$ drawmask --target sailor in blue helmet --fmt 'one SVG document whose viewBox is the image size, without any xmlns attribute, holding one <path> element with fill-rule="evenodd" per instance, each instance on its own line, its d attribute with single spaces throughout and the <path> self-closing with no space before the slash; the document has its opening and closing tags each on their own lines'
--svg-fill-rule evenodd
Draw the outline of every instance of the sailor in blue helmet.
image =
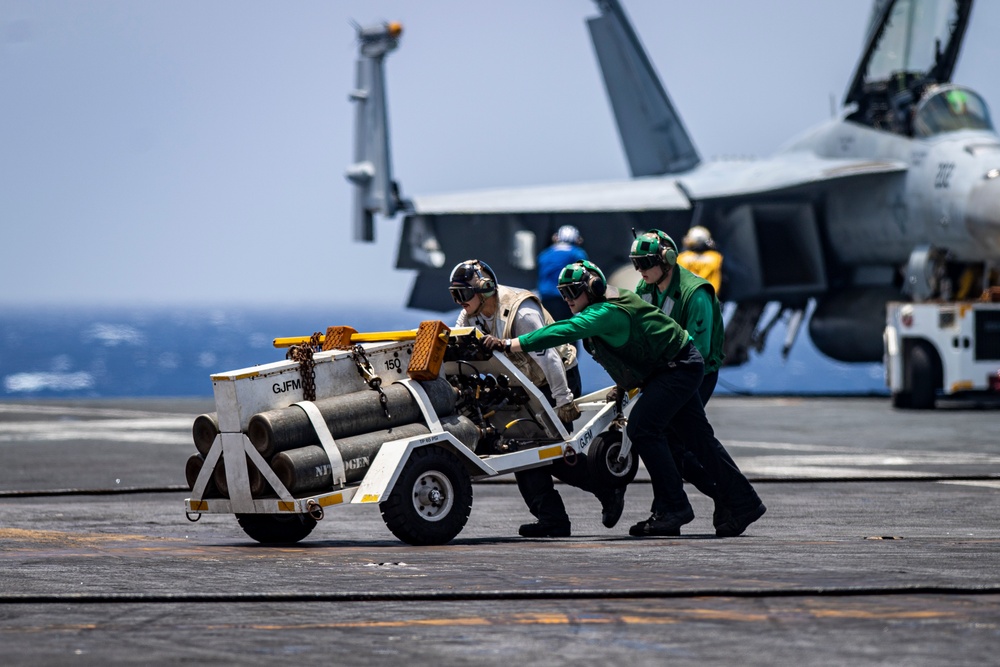
<svg viewBox="0 0 1000 667">
<path fill-rule="evenodd" d="M 559 293 L 557 284 L 559 275 L 563 267 L 578 260 L 589 259 L 588 255 L 582 246 L 583 239 L 578 229 L 572 225 L 562 225 L 552 237 L 552 244 L 540 253 L 537 258 L 538 272 L 537 292 L 543 306 L 557 321 L 569 318 L 572 314 Z"/>
<path fill-rule="evenodd" d="M 559 289 L 575 316 L 514 338 L 486 337 L 485 346 L 514 353 L 528 352 L 582 339 L 588 352 L 602 365 L 614 381 L 619 392 L 638 388 L 642 389 L 631 410 L 626 431 L 650 475 L 654 494 L 650 517 L 629 528 L 633 536 L 680 535 L 680 527 L 695 519 L 674 460 L 689 449 L 717 486 L 719 497 L 730 511 L 729 519 L 715 528 L 717 536 L 728 537 L 740 535 L 767 510 L 751 485 L 722 447 L 708 421 L 698 393 L 704 370 L 704 362 L 687 331 L 660 309 L 642 300 L 635 293 L 608 285 L 601 269 L 585 259 L 564 268 L 559 279 Z M 684 438 L 668 438 L 670 427 L 684 434 Z"/>
</svg>

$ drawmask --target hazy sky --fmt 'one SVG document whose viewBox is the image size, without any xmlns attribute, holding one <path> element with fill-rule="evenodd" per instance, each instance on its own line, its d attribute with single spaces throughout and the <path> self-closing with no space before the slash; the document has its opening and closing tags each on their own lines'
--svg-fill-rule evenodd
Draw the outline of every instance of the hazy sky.
<svg viewBox="0 0 1000 667">
<path fill-rule="evenodd" d="M 342 174 L 352 158 L 352 107 L 346 96 L 353 86 L 356 46 L 352 24 L 396 19 L 404 24 L 403 42 L 387 63 L 395 173 L 407 196 L 479 188 L 622 178 L 628 175 L 584 21 L 597 11 L 591 0 L 362 0 L 271 2 L 249 0 L 0 0 L 0 305 L 91 303 L 342 303 L 366 300 L 388 305 L 403 305 L 411 274 L 393 270 L 398 221 L 378 221 L 376 245 L 357 245 L 350 240 L 350 190 Z M 768 155 L 789 138 L 831 115 L 831 98 L 840 101 L 859 52 L 870 9 L 870 0 L 624 0 L 627 11 L 703 157 Z M 999 2 L 977 5 L 955 78 L 1000 106 Z"/>
</svg>

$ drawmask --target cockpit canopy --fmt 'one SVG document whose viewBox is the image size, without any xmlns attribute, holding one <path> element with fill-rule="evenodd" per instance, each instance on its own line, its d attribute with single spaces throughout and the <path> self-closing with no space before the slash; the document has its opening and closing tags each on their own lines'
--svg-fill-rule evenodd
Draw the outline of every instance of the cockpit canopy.
<svg viewBox="0 0 1000 667">
<path fill-rule="evenodd" d="M 929 88 L 914 112 L 913 121 L 913 136 L 926 137 L 961 130 L 994 130 L 987 105 L 978 94 L 964 87 L 949 85 Z"/>
<path fill-rule="evenodd" d="M 954 0 L 898 0 L 891 5 L 885 19 L 879 39 L 873 44 L 864 74 L 865 82 L 884 81 L 889 80 L 893 74 L 900 72 L 922 73 L 937 78 L 935 70 L 947 66 L 942 61 L 945 56 L 943 49 L 948 46 L 958 22 L 960 5 Z M 948 77 L 950 72 L 939 72 Z M 952 63 L 948 63 L 947 67 L 950 71 Z"/>
<path fill-rule="evenodd" d="M 970 15 L 972 0 L 880 0 L 875 5 L 864 52 L 857 66 L 845 99 L 845 104 L 855 104 L 857 109 L 848 117 L 853 121 L 881 130 L 910 136 L 925 132 L 933 134 L 949 130 L 939 123 L 945 118 L 936 105 L 949 103 L 948 95 L 933 102 L 929 90 L 950 82 Z M 928 108 L 928 124 L 920 131 L 914 125 L 916 108 L 926 104 L 932 105 Z M 978 103 L 979 118 L 989 126 L 989 118 L 981 99 L 965 90 L 966 99 Z"/>
</svg>

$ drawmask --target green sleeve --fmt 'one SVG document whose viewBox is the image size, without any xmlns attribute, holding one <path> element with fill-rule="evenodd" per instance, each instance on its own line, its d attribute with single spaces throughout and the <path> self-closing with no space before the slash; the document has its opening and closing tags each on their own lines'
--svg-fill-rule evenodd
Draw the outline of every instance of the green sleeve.
<svg viewBox="0 0 1000 667">
<path fill-rule="evenodd" d="M 613 347 L 619 347 L 627 341 L 630 321 L 626 312 L 606 302 L 602 302 L 588 307 L 568 320 L 559 321 L 518 337 L 522 350 L 528 352 L 533 352 L 591 337 L 600 337 Z"/>
<path fill-rule="evenodd" d="M 691 296 L 688 304 L 687 323 L 686 329 L 692 338 L 695 346 L 705 359 L 708 359 L 712 350 L 711 343 L 714 315 L 712 296 L 707 289 L 700 288 L 695 290 Z"/>
</svg>

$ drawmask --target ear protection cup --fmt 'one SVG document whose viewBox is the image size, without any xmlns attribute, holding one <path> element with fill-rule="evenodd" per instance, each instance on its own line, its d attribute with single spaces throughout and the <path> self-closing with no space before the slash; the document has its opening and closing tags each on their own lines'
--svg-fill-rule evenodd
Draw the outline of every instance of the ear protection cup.
<svg viewBox="0 0 1000 667">
<path fill-rule="evenodd" d="M 496 275 L 488 264 L 480 260 L 471 259 L 460 263 L 453 269 L 450 278 L 452 285 L 466 286 L 474 289 L 476 294 L 481 294 L 487 297 L 491 296 L 496 292 L 497 286 Z"/>
<path fill-rule="evenodd" d="M 603 275 L 597 267 L 587 260 L 581 260 L 575 263 L 581 267 L 582 272 L 580 278 L 586 287 L 587 292 L 591 296 L 592 300 L 602 300 L 606 293 L 607 285 Z"/>
<path fill-rule="evenodd" d="M 584 277 L 587 287 L 588 292 L 594 297 L 599 299 L 604 297 L 606 290 L 606 286 L 605 282 L 595 275 L 590 272 L 585 270 Z"/>
<path fill-rule="evenodd" d="M 676 264 L 678 252 L 676 244 L 671 237 L 661 230 L 653 230 L 659 239 L 659 254 L 661 263 L 665 265 L 669 268 L 673 268 Z"/>
<path fill-rule="evenodd" d="M 661 262 L 665 265 L 671 268 L 676 265 L 677 257 L 678 253 L 675 249 L 668 247 L 661 246 L 660 254 L 661 256 Z"/>
<path fill-rule="evenodd" d="M 477 261 L 476 271 L 477 275 L 480 280 L 480 290 L 487 296 L 492 295 L 496 290 L 496 276 L 490 266 L 481 260 Z"/>
</svg>

